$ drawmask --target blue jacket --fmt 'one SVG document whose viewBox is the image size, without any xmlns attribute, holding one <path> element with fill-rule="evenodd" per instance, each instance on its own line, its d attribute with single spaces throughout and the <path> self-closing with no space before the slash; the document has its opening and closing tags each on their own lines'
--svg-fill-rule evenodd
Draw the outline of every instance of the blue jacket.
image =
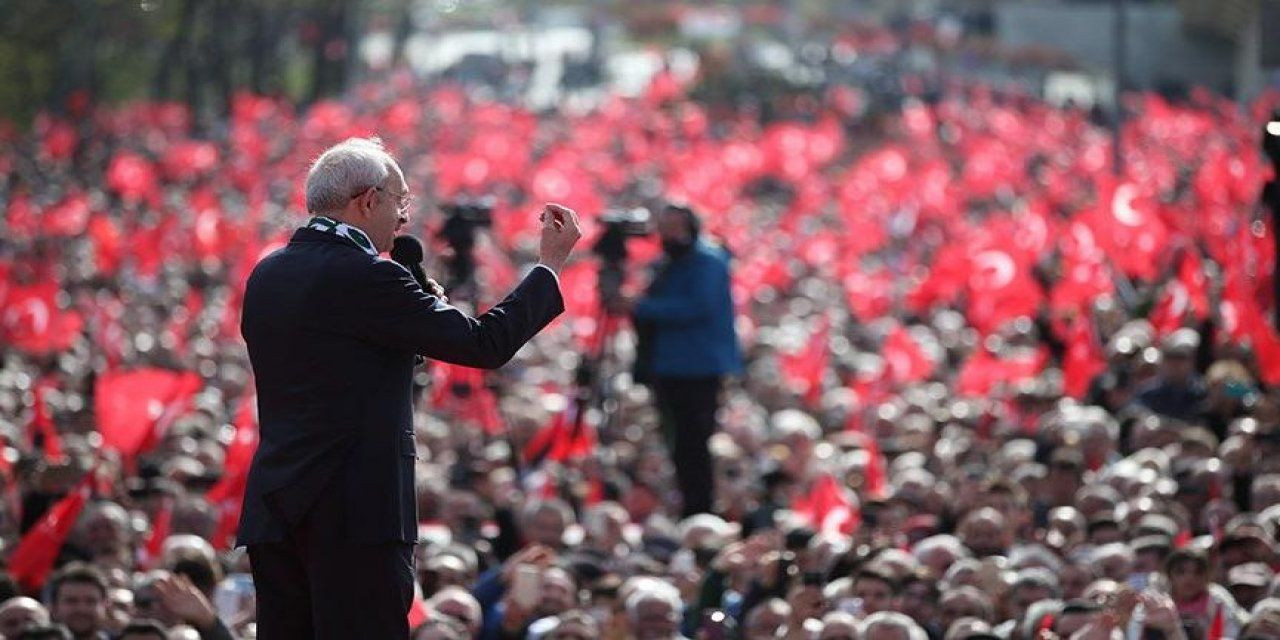
<svg viewBox="0 0 1280 640">
<path fill-rule="evenodd" d="M 734 321 L 734 310 L 730 285 L 729 256 L 725 249 L 699 240 L 688 254 L 660 266 L 658 274 L 645 296 L 635 305 L 634 314 L 638 329 L 643 333 L 647 325 L 651 336 L 650 369 L 653 375 L 663 377 L 702 377 L 738 374 L 744 368 Z"/>
</svg>

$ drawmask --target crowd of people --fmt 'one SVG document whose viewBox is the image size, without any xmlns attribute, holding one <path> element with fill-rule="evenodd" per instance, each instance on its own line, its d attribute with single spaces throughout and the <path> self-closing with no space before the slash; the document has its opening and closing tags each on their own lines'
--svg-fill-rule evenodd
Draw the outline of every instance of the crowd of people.
<svg viewBox="0 0 1280 640">
<path fill-rule="evenodd" d="M 317 152 L 349 136 L 378 135 L 400 160 L 414 195 L 412 232 L 433 235 L 450 203 L 493 197 L 492 227 L 477 229 L 475 281 L 458 282 L 451 303 L 484 309 L 532 262 L 537 229 L 529 213 L 550 200 L 575 208 L 593 234 L 607 212 L 680 203 L 701 215 L 706 233 L 727 248 L 744 368 L 725 391 L 711 446 L 710 508 L 685 509 L 649 389 L 629 375 L 636 345 L 628 321 L 602 307 L 598 260 L 585 252 L 559 275 L 568 313 L 502 369 L 486 376 L 429 362 L 419 369 L 416 568 L 421 595 L 411 612 L 416 638 L 908 638 L 1280 638 L 1280 395 L 1280 339 L 1271 322 L 1275 230 L 1258 197 L 1272 170 L 1257 148 L 1271 99 L 1245 106 L 1201 93 L 1175 105 L 1151 94 L 1130 96 L 1118 172 L 1108 135 L 1083 112 L 979 84 L 901 79 L 904 98 L 865 136 L 868 93 L 847 85 L 770 106 L 704 109 L 668 76 L 639 98 L 610 98 L 598 108 L 537 113 L 394 74 L 303 110 L 264 96 L 237 95 L 230 118 L 208 140 L 191 137 L 191 114 L 175 103 L 71 104 L 67 115 L 42 114 L 29 132 L 0 135 L 0 354 L 0 470 L 4 484 L 0 533 L 8 570 L 0 584 L 0 634 L 8 638 L 253 638 L 253 593 L 243 550 L 230 548 L 254 432 L 251 375 L 237 323 L 246 273 L 305 221 L 300 179 Z M 640 290 L 660 246 L 651 238 L 630 239 L 624 290 Z M 446 274 L 450 248 L 437 241 L 427 273 Z M 584 361 L 595 377 L 574 379 Z"/>
</svg>

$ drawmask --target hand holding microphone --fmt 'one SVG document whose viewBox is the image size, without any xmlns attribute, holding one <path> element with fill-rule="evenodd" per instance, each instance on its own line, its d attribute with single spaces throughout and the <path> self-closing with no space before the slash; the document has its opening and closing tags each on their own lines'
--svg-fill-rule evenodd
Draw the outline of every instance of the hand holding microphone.
<svg viewBox="0 0 1280 640">
<path fill-rule="evenodd" d="M 422 288 L 426 292 L 438 298 L 443 302 L 448 302 L 443 287 L 435 280 L 426 276 L 421 264 L 424 258 L 423 246 L 417 238 L 407 235 L 401 235 L 394 238 L 390 255 L 391 259 L 405 267 Z"/>
</svg>

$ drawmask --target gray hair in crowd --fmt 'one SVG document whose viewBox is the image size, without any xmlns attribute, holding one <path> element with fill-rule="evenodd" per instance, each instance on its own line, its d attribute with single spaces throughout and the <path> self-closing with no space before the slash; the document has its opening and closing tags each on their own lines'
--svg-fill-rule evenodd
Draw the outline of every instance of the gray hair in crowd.
<svg viewBox="0 0 1280 640">
<path fill-rule="evenodd" d="M 859 636 L 864 638 L 868 637 L 874 627 L 883 626 L 899 629 L 908 635 L 909 640 L 928 640 L 928 634 L 913 619 L 906 615 L 898 612 L 881 611 L 870 614 L 862 621 L 859 627 Z"/>
<path fill-rule="evenodd" d="M 398 165 L 384 148 L 379 137 L 357 138 L 352 137 L 331 147 L 322 153 L 311 166 L 306 179 L 305 188 L 306 209 L 310 213 L 322 213 L 341 210 L 352 197 L 370 188 L 381 185 Z"/>
</svg>

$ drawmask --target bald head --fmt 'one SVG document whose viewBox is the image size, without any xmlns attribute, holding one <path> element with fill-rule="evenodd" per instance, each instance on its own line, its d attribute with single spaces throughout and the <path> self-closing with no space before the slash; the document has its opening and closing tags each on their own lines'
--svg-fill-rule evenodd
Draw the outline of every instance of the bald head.
<svg viewBox="0 0 1280 640">
<path fill-rule="evenodd" d="M 9 638 L 16 637 L 19 632 L 29 627 L 50 624 L 50 617 L 48 611 L 37 601 L 28 597 L 14 597 L 0 604 L 0 636 Z"/>
</svg>

